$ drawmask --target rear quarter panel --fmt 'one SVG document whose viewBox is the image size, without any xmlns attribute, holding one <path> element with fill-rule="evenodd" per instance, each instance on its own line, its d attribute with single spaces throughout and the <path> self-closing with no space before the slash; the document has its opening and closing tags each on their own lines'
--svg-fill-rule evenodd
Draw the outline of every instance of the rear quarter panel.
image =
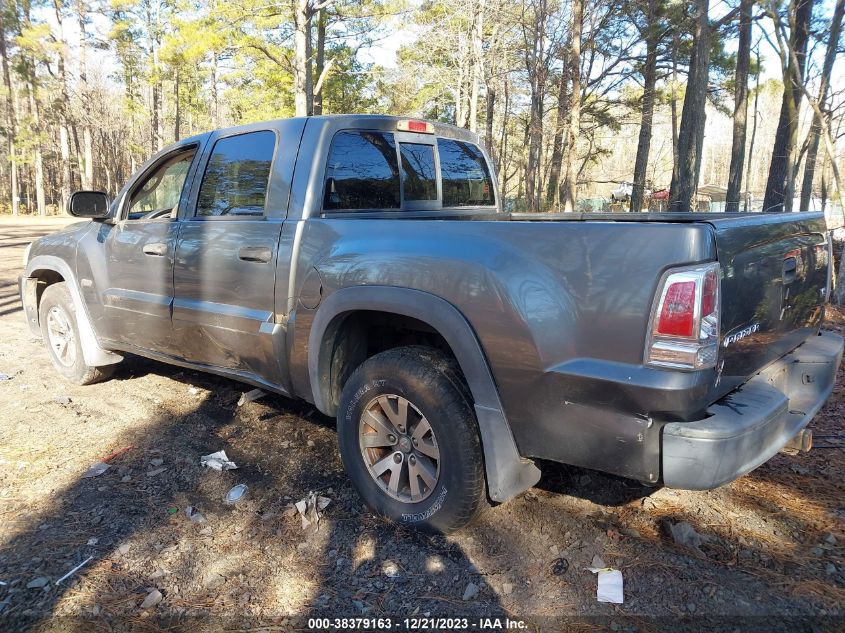
<svg viewBox="0 0 845 633">
<path fill-rule="evenodd" d="M 463 313 L 475 331 L 488 360 L 517 444 L 522 454 L 579 463 L 573 456 L 585 447 L 549 446 L 548 438 L 601 436 L 586 432 L 583 405 L 640 413 L 624 394 L 608 392 L 600 396 L 568 376 L 567 366 L 582 374 L 588 368 L 599 372 L 601 363 L 641 379 L 644 342 L 656 284 L 666 267 L 715 259 L 711 228 L 705 225 L 619 224 L 608 222 L 535 222 L 348 218 L 308 220 L 302 228 L 299 271 L 318 270 L 325 298 L 338 289 L 362 285 L 396 286 L 424 291 L 449 301 Z M 307 352 L 305 346 L 315 310 L 296 307 L 292 359 L 296 391 L 307 394 Z M 658 372 L 670 379 L 676 372 Z"/>
</svg>

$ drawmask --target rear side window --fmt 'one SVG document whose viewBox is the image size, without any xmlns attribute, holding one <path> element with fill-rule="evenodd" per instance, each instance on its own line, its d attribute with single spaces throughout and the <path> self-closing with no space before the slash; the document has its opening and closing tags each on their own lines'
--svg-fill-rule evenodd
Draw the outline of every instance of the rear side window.
<svg viewBox="0 0 845 633">
<path fill-rule="evenodd" d="M 276 134 L 270 131 L 259 131 L 221 139 L 216 142 L 204 174 L 197 204 L 196 216 L 259 216 L 264 215 L 267 191 L 276 140 Z"/>
<path fill-rule="evenodd" d="M 400 208 L 400 181 L 395 142 L 392 134 L 372 131 L 344 131 L 335 135 L 330 149 L 327 168 L 323 209 L 328 210 L 375 210 Z"/>
<path fill-rule="evenodd" d="M 455 140 L 437 139 L 442 182 L 442 202 L 444 207 L 483 206 L 491 206 L 495 204 L 493 185 L 488 166 L 479 148 L 472 144 Z"/>
</svg>

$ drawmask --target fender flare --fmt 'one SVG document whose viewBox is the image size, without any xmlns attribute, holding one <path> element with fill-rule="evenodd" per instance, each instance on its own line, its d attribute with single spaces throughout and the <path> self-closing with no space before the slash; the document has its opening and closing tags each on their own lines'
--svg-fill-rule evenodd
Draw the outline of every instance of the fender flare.
<svg viewBox="0 0 845 633">
<path fill-rule="evenodd" d="M 122 360 L 122 355 L 103 349 L 99 344 L 88 314 L 87 308 L 83 300 L 75 275 L 67 262 L 60 258 L 52 255 L 39 255 L 32 258 L 27 264 L 23 278 L 31 278 L 32 272 L 38 270 L 50 270 L 61 275 L 67 285 L 74 303 L 77 325 L 79 331 L 84 360 L 90 366 L 104 366 L 114 364 Z M 34 306 L 36 314 L 38 313 L 37 306 Z"/>
<path fill-rule="evenodd" d="M 320 304 L 311 327 L 308 344 L 308 370 L 314 404 L 323 412 L 330 412 L 332 408 L 327 401 L 323 390 L 321 376 L 326 376 L 330 368 L 321 353 L 324 336 L 330 325 L 343 314 L 360 310 L 384 312 L 411 317 L 426 323 L 442 335 L 454 353 L 472 393 L 484 455 L 488 494 L 493 501 L 502 502 L 533 486 L 540 478 L 540 471 L 533 462 L 520 456 L 502 406 L 488 363 L 473 329 L 465 317 L 454 305 L 435 295 L 417 290 L 387 286 L 353 286 L 333 292 Z"/>
</svg>

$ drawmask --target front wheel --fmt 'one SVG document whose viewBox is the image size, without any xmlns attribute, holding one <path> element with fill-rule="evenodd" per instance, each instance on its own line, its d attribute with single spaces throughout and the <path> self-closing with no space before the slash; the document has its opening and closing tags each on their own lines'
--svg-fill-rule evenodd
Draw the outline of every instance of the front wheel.
<svg viewBox="0 0 845 633">
<path fill-rule="evenodd" d="M 49 285 L 44 291 L 39 306 L 39 321 L 43 339 L 55 369 L 68 380 L 79 385 L 88 385 L 104 380 L 112 374 L 115 365 L 94 368 L 85 362 L 78 328 L 74 303 L 65 282 Z"/>
<path fill-rule="evenodd" d="M 377 512 L 397 522 L 418 528 L 446 533 L 467 525 L 478 515 L 485 504 L 485 486 L 483 460 L 475 415 L 466 387 L 454 361 L 436 350 L 422 347 L 404 347 L 383 352 L 365 361 L 350 377 L 343 389 L 338 415 L 338 432 L 341 456 L 348 475 L 367 504 Z"/>
</svg>

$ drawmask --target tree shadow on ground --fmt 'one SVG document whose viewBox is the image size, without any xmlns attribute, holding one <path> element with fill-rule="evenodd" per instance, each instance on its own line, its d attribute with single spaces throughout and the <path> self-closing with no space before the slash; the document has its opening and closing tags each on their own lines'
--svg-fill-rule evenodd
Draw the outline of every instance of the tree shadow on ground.
<svg viewBox="0 0 845 633">
<path fill-rule="evenodd" d="M 307 616 L 369 617 L 471 614 L 490 615 L 503 614 L 495 594 L 456 544 L 441 536 L 424 536 L 390 525 L 368 513 L 343 474 L 337 454 L 333 423 L 308 405 L 273 395 L 240 410 L 234 403 L 247 387 L 222 379 L 130 356 L 116 373 L 120 380 L 134 380 L 150 374 L 172 377 L 200 391 L 191 402 L 162 405 L 154 420 L 113 440 L 116 448 L 133 447 L 110 460 L 111 468 L 98 477 L 82 478 L 52 493 L 49 507 L 35 515 L 19 516 L 11 539 L 0 546 L 0 596 L 0 628 L 10 630 L 75 628 L 154 629 L 162 627 L 216 630 L 226 625 L 274 623 L 293 617 L 298 628 L 307 629 Z M 305 530 L 289 506 L 313 490 L 332 499 L 318 530 Z M 220 473 L 200 468 L 199 456 L 223 449 L 241 468 Z M 249 486 L 246 499 L 232 506 L 222 503 L 226 491 L 237 482 Z M 161 603 L 144 611 L 138 605 L 155 589 L 162 593 Z M 479 595 L 464 604 L 462 600 L 467 577 L 473 577 Z M 206 521 L 193 523 L 184 512 L 188 504 L 197 508 Z M 60 585 L 56 580 L 90 556 L 92 560 Z M 93 397 L 108 397 L 109 383 L 89 388 Z M 26 588 L 39 577 L 48 579 L 45 587 Z M 89 464 L 78 464 L 80 475 Z"/>
</svg>

